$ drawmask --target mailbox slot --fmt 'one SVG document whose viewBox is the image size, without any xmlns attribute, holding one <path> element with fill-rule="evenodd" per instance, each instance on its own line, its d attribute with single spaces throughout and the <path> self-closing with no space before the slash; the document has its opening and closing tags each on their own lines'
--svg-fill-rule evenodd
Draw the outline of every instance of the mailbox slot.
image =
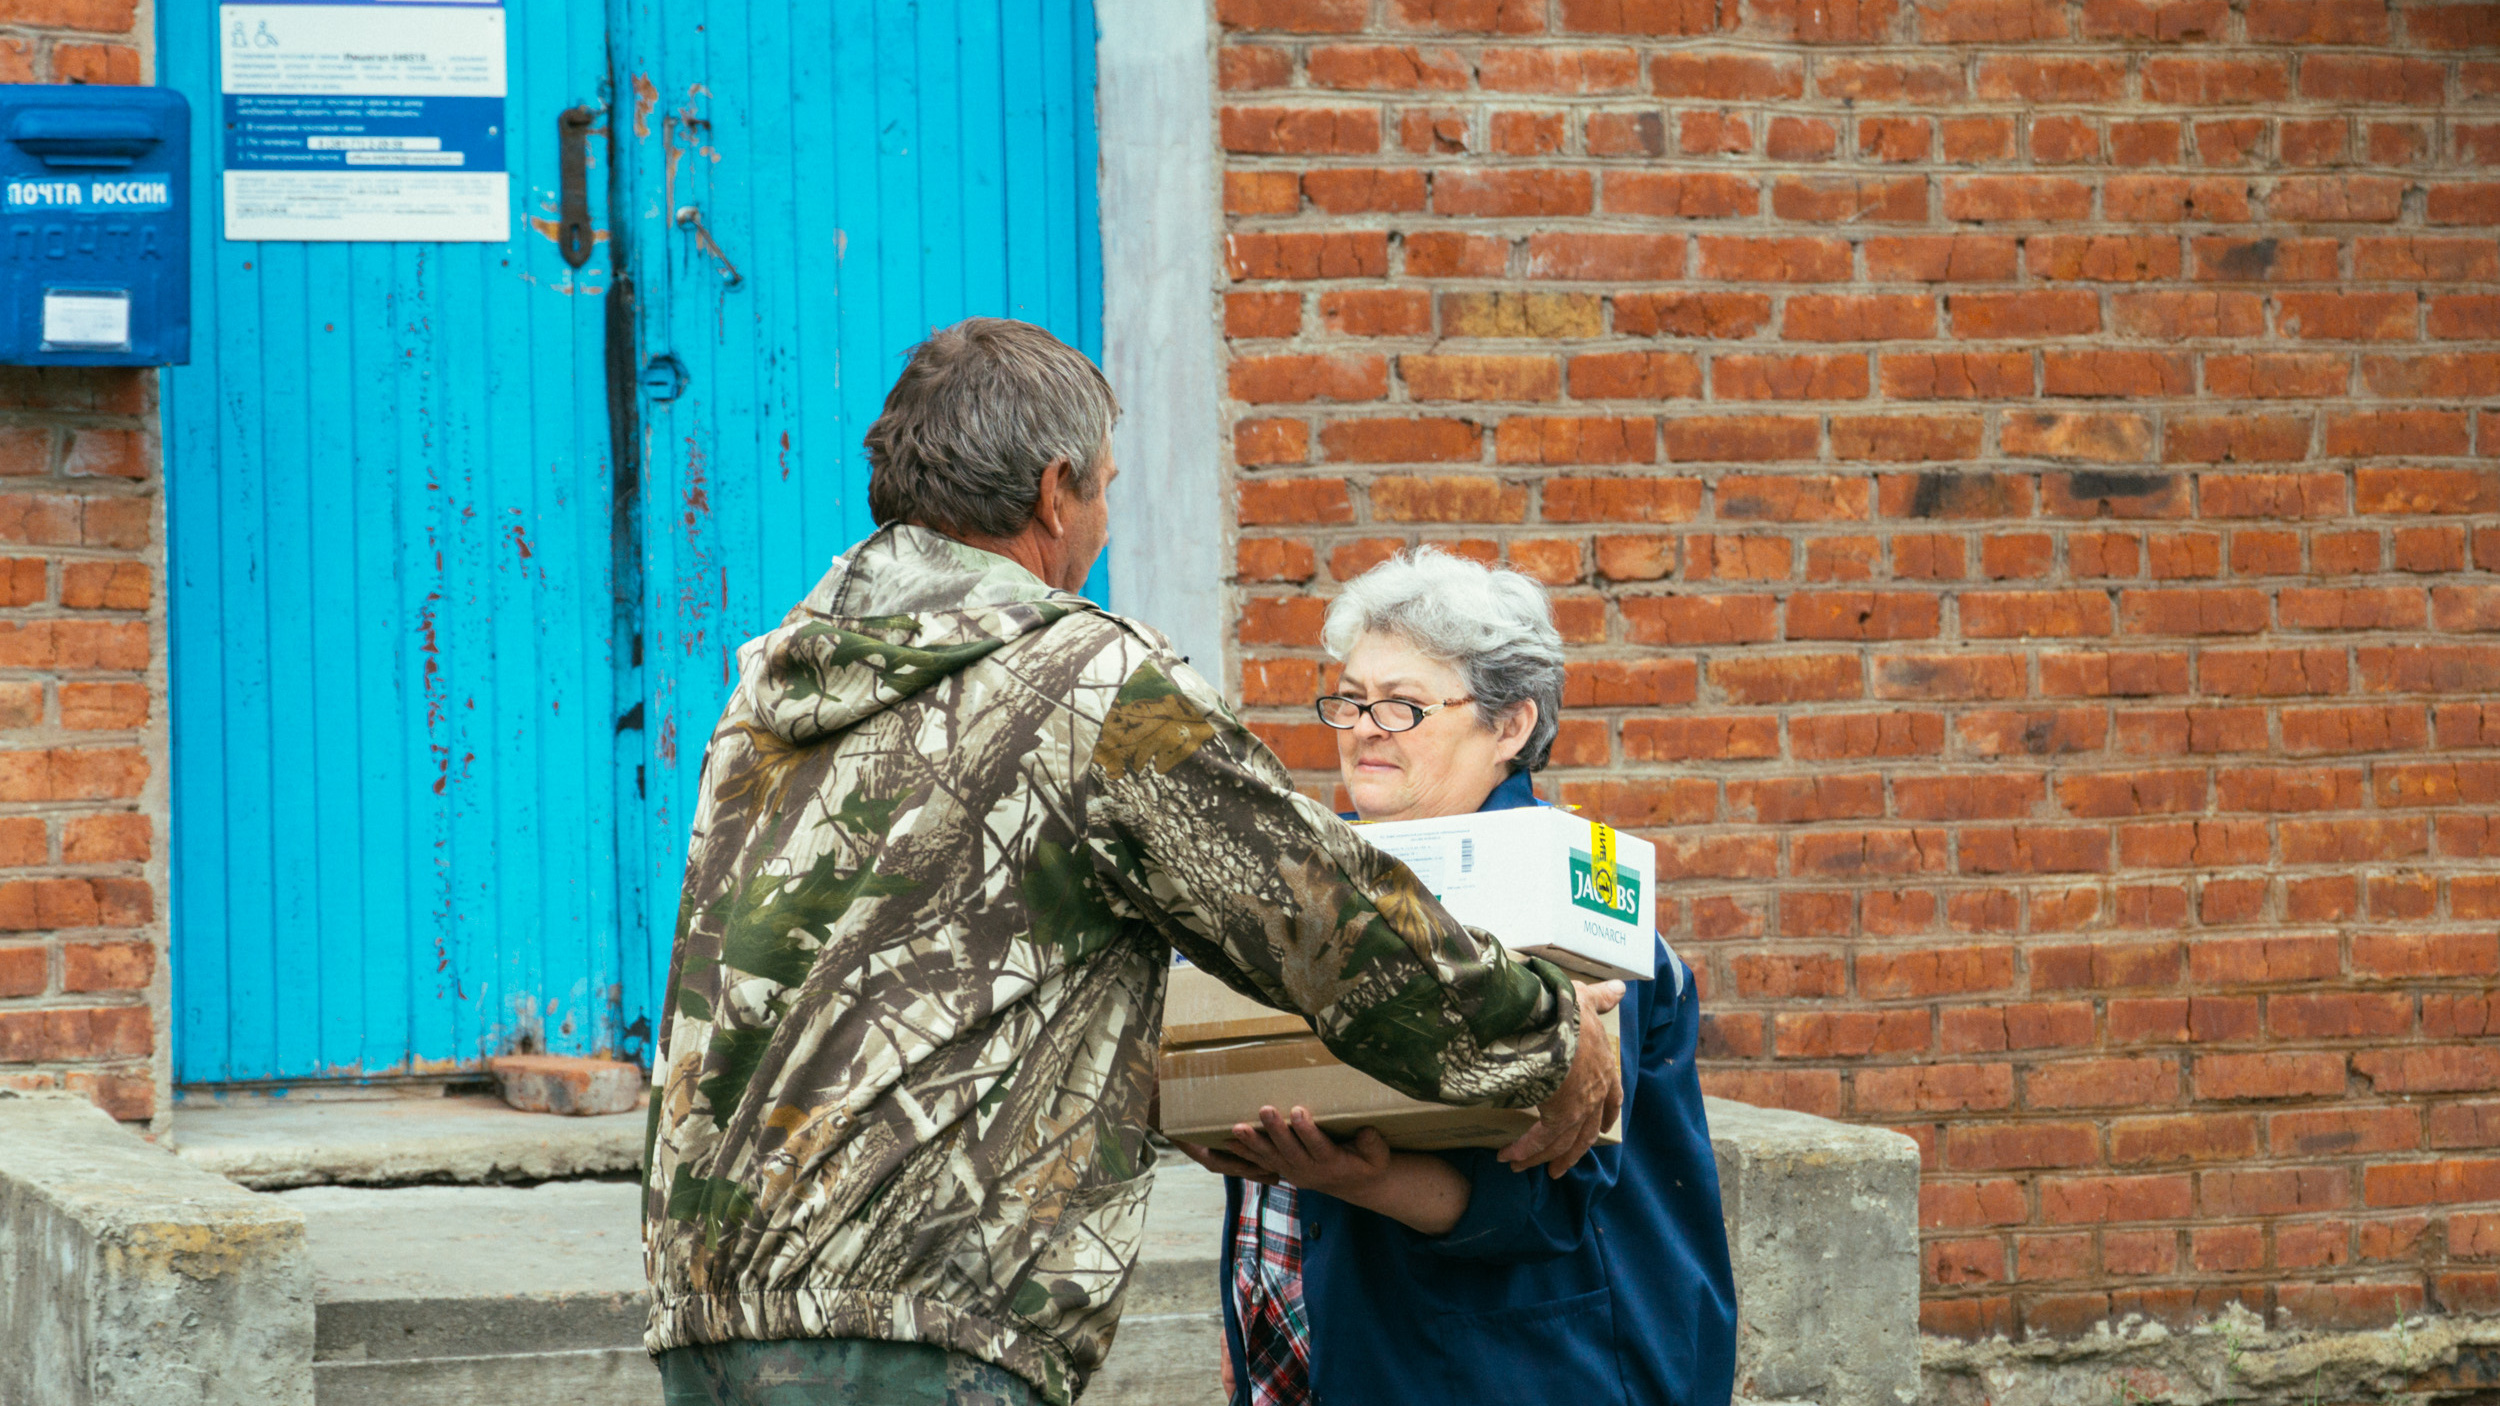
<svg viewBox="0 0 2500 1406">
<path fill-rule="evenodd" d="M 150 114 L 125 111 L 52 108 L 22 110 L 9 120 L 8 141 L 54 169 L 128 169 L 163 141 Z"/>
</svg>

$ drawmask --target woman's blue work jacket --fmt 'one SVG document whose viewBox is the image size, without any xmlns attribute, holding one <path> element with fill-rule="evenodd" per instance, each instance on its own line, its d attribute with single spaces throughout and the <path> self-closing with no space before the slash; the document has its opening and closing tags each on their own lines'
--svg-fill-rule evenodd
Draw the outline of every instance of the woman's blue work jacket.
<svg viewBox="0 0 2500 1406">
<path fill-rule="evenodd" d="M 1656 980 L 1630 983 L 1619 1013 L 1625 1061 L 1622 1144 L 1596 1146 L 1561 1178 L 1509 1169 L 1488 1149 L 1440 1153 L 1471 1179 L 1471 1202 L 1458 1224 L 1446 1235 L 1427 1237 L 1391 1219 L 1306 1190 L 1299 1193 L 1313 1396 L 1320 1406 L 1532 1401 L 1582 1406 L 1727 1406 L 1734 1372 L 1735 1298 L 1714 1160 L 1694 1063 L 1699 1006 L 1691 977 L 1661 942 Z M 1241 1182 L 1229 1179 L 1220 1276 L 1229 1353 L 1242 1362 L 1241 1329 L 1232 1296 L 1233 1228 L 1240 1210 Z M 1538 804 L 1525 771 L 1498 786 L 1480 810 Z M 1236 1381 L 1235 1406 L 1246 1402 L 1246 1384 Z"/>
</svg>

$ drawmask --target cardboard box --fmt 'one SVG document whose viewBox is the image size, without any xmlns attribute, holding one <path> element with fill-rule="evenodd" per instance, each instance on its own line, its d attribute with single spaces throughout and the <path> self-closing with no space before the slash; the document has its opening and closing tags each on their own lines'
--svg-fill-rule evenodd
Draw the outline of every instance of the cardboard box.
<svg viewBox="0 0 2500 1406">
<path fill-rule="evenodd" d="M 1524 807 L 1438 819 L 1360 825 L 1362 838 L 1404 862 L 1454 917 L 1497 936 L 1511 951 L 1541 956 L 1579 975 L 1596 979 L 1650 980 L 1655 976 L 1655 846 L 1555 807 Z"/>
<path fill-rule="evenodd" d="M 1207 972 L 1185 963 L 1175 963 L 1167 988 L 1162 1042 L 1165 1047 L 1226 1043 L 1283 1035 L 1311 1035 L 1311 1024 L 1299 1014 L 1273 1009 L 1246 998 Z"/>
<path fill-rule="evenodd" d="M 1175 966 L 1167 995 L 1165 1043 L 1160 1062 L 1160 1126 L 1168 1137 L 1200 1144 L 1224 1144 L 1236 1123 L 1255 1121 L 1260 1106 L 1307 1107 L 1323 1130 L 1345 1138 L 1364 1126 L 1377 1126 L 1393 1147 L 1420 1150 L 1508 1146 L 1536 1121 L 1533 1110 L 1455 1107 L 1412 1099 L 1336 1060 L 1301 1017 L 1260 1006 L 1194 966 Z M 1619 1044 L 1619 1023 L 1611 1011 L 1603 1020 L 1609 1036 Z M 1206 1033 L 1250 1028 L 1268 1032 L 1255 1037 Z M 1601 1142 L 1620 1142 L 1619 1125 L 1602 1136 Z"/>
</svg>

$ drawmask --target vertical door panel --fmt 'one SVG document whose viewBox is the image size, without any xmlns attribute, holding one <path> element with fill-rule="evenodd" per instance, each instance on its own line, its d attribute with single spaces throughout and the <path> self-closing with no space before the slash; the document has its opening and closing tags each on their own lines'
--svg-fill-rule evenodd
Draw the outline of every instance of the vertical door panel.
<svg viewBox="0 0 2500 1406">
<path fill-rule="evenodd" d="M 844 548 L 870 531 L 862 439 L 909 347 L 935 329 L 976 313 L 1033 320 L 1093 355 L 1100 342 L 1100 271 L 1095 209 L 1093 16 L 1087 0 L 867 0 L 823 7 L 755 0 L 626 0 L 620 86 L 646 95 L 626 170 L 643 355 L 674 355 L 689 372 L 682 396 L 644 404 L 648 686 L 651 702 L 648 868 L 656 953 L 667 952 L 694 788 L 706 739 L 734 680 L 736 647 L 777 623 Z"/>
<path fill-rule="evenodd" d="M 185 1083 L 381 1076 L 461 1069 L 511 1047 L 640 1054 L 670 937 L 693 784 L 741 642 L 775 623 L 839 551 L 869 531 L 860 441 L 909 345 L 973 313 L 1028 318 L 1093 353 L 1101 326 L 1094 206 L 1092 15 L 1084 0 L 788 6 L 739 0 L 614 0 L 609 7 L 512 5 L 509 116 L 518 221 L 510 244 L 227 244 L 211 199 L 194 212 L 199 359 L 165 377 L 174 722 L 176 1076 Z M 613 52 L 617 172 L 592 141 L 594 210 L 616 194 L 615 239 L 575 272 L 557 254 L 556 113 L 595 96 Z M 603 358 L 611 249 L 639 284 L 629 365 L 667 354 L 687 368 L 683 395 L 641 397 L 633 463 L 611 464 Z M 216 112 L 212 8 L 169 5 L 162 20 L 165 79 Z M 217 191 L 214 139 L 194 154 L 200 191 Z"/>
<path fill-rule="evenodd" d="M 194 162 L 198 359 L 165 375 L 174 754 L 174 938 L 177 1078 L 186 1083 L 384 1076 L 466 1068 L 507 1048 L 620 1049 L 626 1042 L 623 975 L 649 965 L 640 912 L 620 911 L 617 876 L 609 474 L 601 349 L 606 250 L 578 273 L 556 251 L 556 113 L 598 96 L 606 59 L 606 21 L 597 6 L 511 5 L 509 133 L 517 236 L 504 244 L 230 243 L 220 236 L 217 126 L 204 123 Z M 218 112 L 214 7 L 162 6 L 163 77 L 204 113 Z"/>
</svg>

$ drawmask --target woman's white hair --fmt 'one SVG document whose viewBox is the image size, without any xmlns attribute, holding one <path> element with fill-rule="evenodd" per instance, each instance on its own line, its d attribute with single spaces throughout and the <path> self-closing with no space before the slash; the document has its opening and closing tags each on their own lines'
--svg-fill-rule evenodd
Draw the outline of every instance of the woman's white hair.
<svg viewBox="0 0 2500 1406">
<path fill-rule="evenodd" d="M 1558 728 L 1565 673 L 1562 643 L 1543 587 L 1518 572 L 1490 568 L 1425 545 L 1402 552 L 1351 581 L 1328 608 L 1322 640 L 1331 657 L 1343 661 L 1363 635 L 1378 632 L 1399 637 L 1427 656 L 1453 665 L 1464 678 L 1482 726 L 1494 731 L 1523 703 L 1534 702 L 1537 720 L 1511 769 L 1533 771 L 1546 765 Z"/>
</svg>

